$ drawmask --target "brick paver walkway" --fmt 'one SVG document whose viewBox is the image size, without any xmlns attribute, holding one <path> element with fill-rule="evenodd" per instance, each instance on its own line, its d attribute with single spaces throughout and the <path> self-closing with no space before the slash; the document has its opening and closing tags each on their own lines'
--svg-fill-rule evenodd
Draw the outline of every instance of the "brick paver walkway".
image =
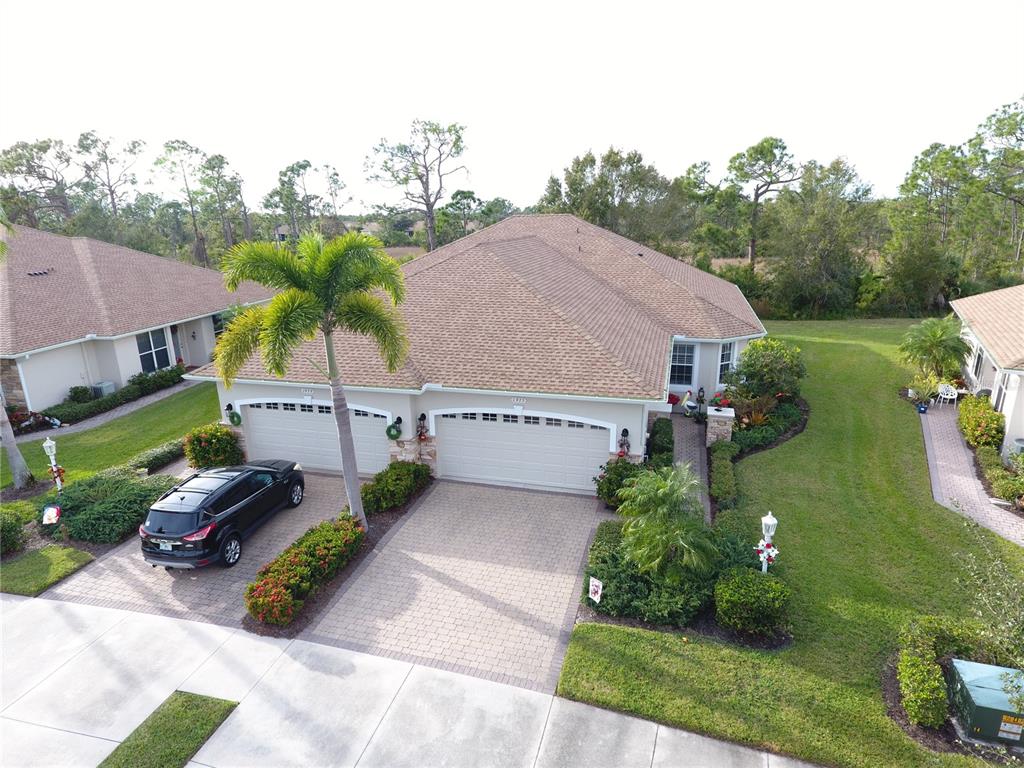
<svg viewBox="0 0 1024 768">
<path fill-rule="evenodd" d="M 356 570 L 319 620 L 302 634 L 304 639 L 450 670 L 545 692 L 554 691 L 574 617 L 582 584 L 582 566 L 588 543 L 596 524 L 606 517 L 593 497 L 438 481 Z"/>
<path fill-rule="evenodd" d="M 701 500 L 704 507 L 706 518 L 710 519 L 710 502 L 708 494 L 708 480 L 707 453 L 705 443 L 705 425 L 696 423 L 693 418 L 687 418 L 680 414 L 672 414 L 673 434 L 675 442 L 674 455 L 674 461 L 678 463 L 682 462 L 690 464 L 692 470 L 697 473 L 701 480 Z"/>
<path fill-rule="evenodd" d="M 992 503 L 975 471 L 973 455 L 957 427 L 957 411 L 953 406 L 932 407 L 921 418 L 933 494 L 936 501 L 944 506 L 968 517 L 1011 542 L 1024 546 L 1024 519 L 1010 511 Z"/>
<path fill-rule="evenodd" d="M 315 523 L 337 515 L 345 504 L 344 484 L 342 477 L 307 473 L 305 498 L 300 506 L 294 509 L 284 508 L 243 542 L 243 554 L 238 564 L 228 569 L 215 565 L 200 569 L 168 571 L 161 567 L 154 568 L 143 560 L 139 543 L 134 537 L 47 591 L 44 597 L 94 605 L 204 621 L 230 626 L 238 626 L 245 614 L 243 599 L 245 585 L 253 579 L 258 569 Z"/>
</svg>

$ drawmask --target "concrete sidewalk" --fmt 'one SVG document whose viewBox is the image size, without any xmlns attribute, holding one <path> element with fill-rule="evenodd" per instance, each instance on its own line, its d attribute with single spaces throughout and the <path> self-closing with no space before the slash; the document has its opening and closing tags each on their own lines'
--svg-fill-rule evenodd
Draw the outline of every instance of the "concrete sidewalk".
<svg viewBox="0 0 1024 768">
<path fill-rule="evenodd" d="M 450 672 L 309 642 L 258 637 L 237 629 L 100 607 L 2 595 L 2 686 L 0 702 L 0 764 L 7 766 L 96 766 L 175 689 L 240 701 L 239 706 L 195 757 L 192 766 L 312 766 L 465 767 L 476 766 L 661 768 L 794 768 L 802 763 L 521 688 Z"/>
</svg>

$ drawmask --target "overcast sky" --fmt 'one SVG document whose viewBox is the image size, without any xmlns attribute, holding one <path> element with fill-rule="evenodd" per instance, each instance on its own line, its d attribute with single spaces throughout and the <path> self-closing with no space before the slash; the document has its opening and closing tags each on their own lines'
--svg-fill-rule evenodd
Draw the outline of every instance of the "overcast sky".
<svg viewBox="0 0 1024 768">
<path fill-rule="evenodd" d="M 380 137 L 401 138 L 414 117 L 465 124 L 468 174 L 452 183 L 484 197 L 504 196 L 523 207 L 537 201 L 547 178 L 588 149 L 637 149 L 665 175 L 676 176 L 694 161 L 710 160 L 714 177 L 723 174 L 729 157 L 768 134 L 782 137 L 799 159 L 847 157 L 879 195 L 893 195 L 916 154 L 933 142 L 960 143 L 997 107 L 1024 95 L 1024 1 L 999 2 L 713 3 L 582 2 L 502 3 L 272 2 L 4 2 L 0 11 L 3 95 L 0 99 L 0 145 L 48 136 L 71 140 L 88 128 L 117 138 L 143 138 L 153 149 L 169 138 L 182 138 L 210 153 L 223 153 L 245 179 L 248 199 L 256 202 L 276 183 L 277 170 L 298 159 L 336 165 L 355 200 L 346 210 L 395 199 L 393 192 L 364 180 L 363 160 Z"/>
</svg>

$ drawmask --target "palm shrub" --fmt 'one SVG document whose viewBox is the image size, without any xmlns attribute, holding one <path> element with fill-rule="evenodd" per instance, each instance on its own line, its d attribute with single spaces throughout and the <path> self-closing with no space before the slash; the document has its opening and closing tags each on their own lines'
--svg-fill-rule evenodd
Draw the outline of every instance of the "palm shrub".
<svg viewBox="0 0 1024 768">
<path fill-rule="evenodd" d="M 277 243 L 247 241 L 232 248 L 220 262 L 228 290 L 235 290 L 244 281 L 253 281 L 279 291 L 267 305 L 252 306 L 235 315 L 219 338 L 213 356 L 227 388 L 252 355 L 260 353 L 265 369 L 276 376 L 285 376 L 293 354 L 303 344 L 321 335 L 325 378 L 329 382 L 340 445 L 342 468 L 350 510 L 364 528 L 368 526 L 360 494 L 357 463 L 349 410 L 335 349 L 335 334 L 340 332 L 373 338 L 388 371 L 395 371 L 402 364 L 408 347 L 403 324 L 396 307 L 405 297 L 404 277 L 399 265 L 385 252 L 379 239 L 353 232 L 327 241 L 320 233 L 310 232 L 301 237 L 293 251 Z"/>
<path fill-rule="evenodd" d="M 961 330 L 961 323 L 953 314 L 943 318 L 928 318 L 908 329 L 899 347 L 899 351 L 904 361 L 916 366 L 925 375 L 931 374 L 940 379 L 944 377 L 957 375 L 962 364 L 970 352 L 970 347 L 960 334 Z"/>
<path fill-rule="evenodd" d="M 641 572 L 660 579 L 669 584 L 680 583 L 687 571 L 709 572 L 714 564 L 718 554 L 709 528 L 704 520 L 704 512 L 700 497 L 701 481 L 686 463 L 677 466 L 645 471 L 627 480 L 619 492 L 619 512 L 626 520 L 623 530 L 623 547 L 625 553 Z"/>
</svg>

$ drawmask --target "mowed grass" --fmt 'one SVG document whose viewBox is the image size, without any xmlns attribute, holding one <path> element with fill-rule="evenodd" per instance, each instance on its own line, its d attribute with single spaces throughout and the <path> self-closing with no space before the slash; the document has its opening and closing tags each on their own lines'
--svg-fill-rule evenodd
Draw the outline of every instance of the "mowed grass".
<svg viewBox="0 0 1024 768">
<path fill-rule="evenodd" d="M 187 764 L 236 706 L 236 702 L 176 691 L 141 724 L 100 764 L 100 768 L 179 768 Z"/>
<path fill-rule="evenodd" d="M 19 444 L 23 456 L 37 479 L 46 479 L 48 460 L 41 447 L 44 439 L 49 435 L 57 442 L 57 462 L 66 469 L 65 479 L 69 482 L 85 478 L 99 471 L 122 463 L 138 453 L 179 437 L 192 428 L 215 421 L 219 418 L 219 406 L 215 384 L 202 383 L 92 429 L 64 436 L 59 433 L 40 433 L 40 439 Z M 0 460 L 3 464 L 0 474 L 0 487 L 10 485 L 12 478 L 5 454 Z"/>
<path fill-rule="evenodd" d="M 779 447 L 744 459 L 737 466 L 742 497 L 739 509 L 721 516 L 721 524 L 742 531 L 754 544 L 760 535 L 759 518 L 770 509 L 779 519 L 780 573 L 793 588 L 793 646 L 779 652 L 753 651 L 718 642 L 605 625 L 579 625 L 573 634 L 557 690 L 561 695 L 685 728 L 826 764 L 872 768 L 879 766 L 961 766 L 986 764 L 972 758 L 932 753 L 908 738 L 887 716 L 880 689 L 883 666 L 896 647 L 896 634 L 909 618 L 921 612 L 968 616 L 971 598 L 957 583 L 961 554 L 977 546 L 965 537 L 962 518 L 933 502 L 918 415 L 896 395 L 909 376 L 897 358 L 896 345 L 911 321 L 770 322 L 769 332 L 804 349 L 809 370 L 803 392 L 812 409 L 806 432 Z M 1024 573 L 1022 550 L 983 532 L 997 542 L 996 547 Z"/>
<path fill-rule="evenodd" d="M 0 592 L 29 596 L 36 596 L 53 584 L 66 577 L 94 559 L 92 554 L 74 548 L 58 546 L 48 546 L 38 550 L 34 550 L 0 565 Z"/>
</svg>

